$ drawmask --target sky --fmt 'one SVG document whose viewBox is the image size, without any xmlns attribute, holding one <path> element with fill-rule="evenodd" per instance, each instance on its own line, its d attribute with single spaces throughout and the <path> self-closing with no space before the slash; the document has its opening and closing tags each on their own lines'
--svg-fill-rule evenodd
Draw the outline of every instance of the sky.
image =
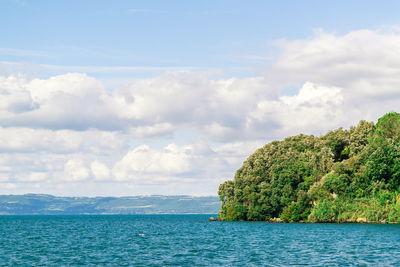
<svg viewBox="0 0 400 267">
<path fill-rule="evenodd" d="M 81 1 L 1 0 L 0 5 L 0 102 L 0 194 L 42 193 L 65 196 L 182 195 L 216 195 L 220 183 L 234 177 L 235 172 L 252 152 L 271 141 L 302 133 L 319 135 L 340 127 L 348 128 L 361 120 L 374 121 L 389 111 L 400 111 L 400 1 L 312 1 L 240 1 L 230 0 L 180 1 L 174 0 L 120 1 L 85 0 Z"/>
</svg>

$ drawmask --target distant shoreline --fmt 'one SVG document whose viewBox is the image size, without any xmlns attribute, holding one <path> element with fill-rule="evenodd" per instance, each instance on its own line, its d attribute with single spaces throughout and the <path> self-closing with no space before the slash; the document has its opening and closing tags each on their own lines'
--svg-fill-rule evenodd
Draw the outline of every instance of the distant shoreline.
<svg viewBox="0 0 400 267">
<path fill-rule="evenodd" d="M 50 195 L 37 194 L 26 194 L 24 195 L 0 195 L 0 214 L 3 215 L 154 215 L 201 214 L 212 215 L 217 214 L 221 204 L 217 196 L 194 197 L 189 195 L 167 196 L 160 195 L 148 196 L 108 197 L 58 197 Z"/>
</svg>

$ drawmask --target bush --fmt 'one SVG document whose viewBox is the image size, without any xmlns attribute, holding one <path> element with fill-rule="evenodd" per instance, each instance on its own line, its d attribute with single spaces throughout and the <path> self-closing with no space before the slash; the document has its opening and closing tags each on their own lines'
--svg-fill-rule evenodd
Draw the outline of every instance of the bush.
<svg viewBox="0 0 400 267">
<path fill-rule="evenodd" d="M 324 199 L 316 204 L 316 205 L 312 210 L 309 219 L 312 222 L 334 222 L 336 219 L 336 210 L 331 201 Z"/>
</svg>

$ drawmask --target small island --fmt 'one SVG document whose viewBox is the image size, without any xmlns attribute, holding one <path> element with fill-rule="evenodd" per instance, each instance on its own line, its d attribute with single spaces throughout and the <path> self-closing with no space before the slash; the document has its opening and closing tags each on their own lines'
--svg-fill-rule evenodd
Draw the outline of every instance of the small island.
<svg viewBox="0 0 400 267">
<path fill-rule="evenodd" d="M 287 138 L 282 141 L 274 141 L 255 151 L 236 172 L 234 179 L 225 182 L 219 186 L 218 194 L 222 204 L 217 220 L 238 221 L 297 222 L 376 223 L 400 223 L 400 113 L 390 112 L 381 117 L 376 124 L 362 120 L 358 125 L 345 129 L 340 128 L 317 137 L 303 134 Z"/>
</svg>

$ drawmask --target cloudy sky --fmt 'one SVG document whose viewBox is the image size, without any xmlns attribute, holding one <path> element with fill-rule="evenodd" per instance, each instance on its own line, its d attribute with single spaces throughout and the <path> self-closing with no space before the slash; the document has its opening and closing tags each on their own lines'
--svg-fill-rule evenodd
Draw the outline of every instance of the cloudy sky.
<svg viewBox="0 0 400 267">
<path fill-rule="evenodd" d="M 2 0 L 0 4 L 0 188 L 0 194 L 45 193 L 63 196 L 110 196 L 164 194 L 216 195 L 219 183 L 232 178 L 235 171 L 255 149 L 270 141 L 301 133 L 318 135 L 331 129 L 353 125 L 361 119 L 375 121 L 386 112 L 400 110 L 400 1 L 237 1 L 229 0 L 189 1 L 121 1 L 90 0 L 80 1 Z"/>
</svg>

